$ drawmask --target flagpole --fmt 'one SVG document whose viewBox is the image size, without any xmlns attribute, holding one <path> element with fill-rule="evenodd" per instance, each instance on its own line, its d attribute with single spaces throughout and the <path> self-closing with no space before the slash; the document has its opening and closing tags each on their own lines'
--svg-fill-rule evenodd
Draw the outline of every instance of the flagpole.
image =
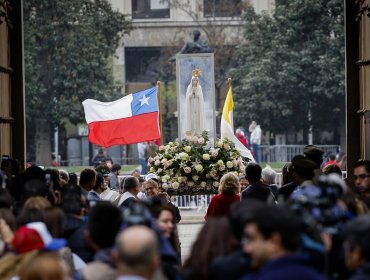
<svg viewBox="0 0 370 280">
<path fill-rule="evenodd" d="M 228 82 L 229 90 L 232 85 L 232 81 L 231 78 L 228 78 Z"/>
<path fill-rule="evenodd" d="M 162 109 L 160 93 L 160 86 L 161 82 L 159 81 L 157 81 L 157 88 L 158 96 L 159 112 L 159 116 L 160 132 L 160 143 L 162 146 L 163 142 L 163 133 L 162 116 Z"/>
</svg>

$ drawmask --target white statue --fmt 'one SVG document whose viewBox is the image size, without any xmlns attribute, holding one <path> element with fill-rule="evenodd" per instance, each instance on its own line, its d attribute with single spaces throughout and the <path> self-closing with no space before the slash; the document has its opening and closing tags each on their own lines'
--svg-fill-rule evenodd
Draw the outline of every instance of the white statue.
<svg viewBox="0 0 370 280">
<path fill-rule="evenodd" d="M 185 135 L 200 135 L 205 129 L 205 124 L 204 99 L 202 89 L 199 83 L 199 78 L 201 74 L 200 69 L 196 69 L 192 71 L 192 76 L 191 81 L 187 88 L 186 95 L 186 116 L 185 131 Z"/>
</svg>

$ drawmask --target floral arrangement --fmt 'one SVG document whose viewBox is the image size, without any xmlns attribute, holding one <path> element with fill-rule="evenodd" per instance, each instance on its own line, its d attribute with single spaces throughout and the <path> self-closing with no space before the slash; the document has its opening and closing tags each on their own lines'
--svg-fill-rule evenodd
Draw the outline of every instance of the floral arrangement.
<svg viewBox="0 0 370 280">
<path fill-rule="evenodd" d="M 201 136 L 189 136 L 184 139 L 180 143 L 176 141 L 170 142 L 166 145 L 161 145 L 154 157 L 149 157 L 148 162 L 148 171 L 156 174 L 161 182 L 162 190 L 172 195 L 203 194 L 213 194 L 218 193 L 219 181 L 224 174 L 230 172 L 234 172 L 238 175 L 244 174 L 245 168 L 245 163 L 250 159 L 241 157 L 240 153 L 235 147 L 234 143 L 227 139 L 216 139 L 213 148 L 209 144 L 209 139 L 208 132 L 204 131 Z"/>
</svg>

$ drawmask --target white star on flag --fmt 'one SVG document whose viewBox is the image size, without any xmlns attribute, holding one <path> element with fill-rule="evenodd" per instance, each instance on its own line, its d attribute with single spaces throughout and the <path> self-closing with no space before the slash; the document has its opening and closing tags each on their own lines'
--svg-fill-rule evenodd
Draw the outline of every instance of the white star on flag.
<svg viewBox="0 0 370 280">
<path fill-rule="evenodd" d="M 141 99 L 138 100 L 142 103 L 139 105 L 142 106 L 145 104 L 149 105 L 148 100 L 149 102 L 150 97 L 146 97 L 145 94 L 144 94 Z"/>
</svg>

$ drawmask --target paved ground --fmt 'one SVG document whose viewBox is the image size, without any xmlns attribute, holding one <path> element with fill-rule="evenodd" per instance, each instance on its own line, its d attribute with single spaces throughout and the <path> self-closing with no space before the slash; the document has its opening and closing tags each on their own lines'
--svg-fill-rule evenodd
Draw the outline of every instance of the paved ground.
<svg viewBox="0 0 370 280">
<path fill-rule="evenodd" d="M 204 223 L 204 212 L 198 212 L 194 210 L 181 210 L 182 219 L 178 226 L 179 236 L 180 236 L 181 248 L 182 261 L 184 262 L 189 255 L 192 245 Z"/>
</svg>

